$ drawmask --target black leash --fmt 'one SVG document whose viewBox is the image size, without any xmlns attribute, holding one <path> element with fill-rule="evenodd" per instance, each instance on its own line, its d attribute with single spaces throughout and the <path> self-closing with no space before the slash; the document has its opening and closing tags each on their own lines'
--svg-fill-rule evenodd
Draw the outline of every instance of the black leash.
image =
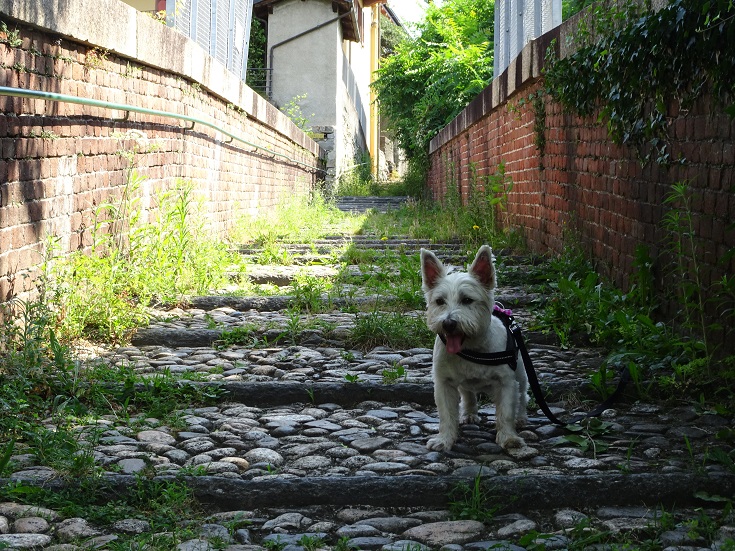
<svg viewBox="0 0 735 551">
<path fill-rule="evenodd" d="M 530 357 L 520 327 L 515 321 L 510 311 L 503 309 L 496 305 L 492 314 L 503 322 L 508 333 L 508 340 L 505 352 L 486 353 L 471 351 L 463 351 L 457 354 L 463 358 L 478 364 L 490 366 L 508 364 L 514 371 L 517 367 L 517 351 L 521 354 L 529 385 L 537 404 L 549 420 L 556 425 L 564 427 L 570 424 L 577 423 L 586 418 L 597 417 L 605 410 L 610 408 L 613 403 L 620 397 L 631 378 L 629 369 L 625 368 L 622 373 L 616 389 L 611 395 L 594 409 L 586 413 L 577 415 L 565 423 L 556 417 L 548 406 Z M 512 360 L 507 359 L 512 353 Z"/>
</svg>

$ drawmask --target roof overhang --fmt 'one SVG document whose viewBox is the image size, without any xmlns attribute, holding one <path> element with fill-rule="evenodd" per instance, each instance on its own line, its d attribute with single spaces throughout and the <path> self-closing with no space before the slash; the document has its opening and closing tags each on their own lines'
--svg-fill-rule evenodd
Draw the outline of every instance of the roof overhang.
<svg viewBox="0 0 735 551">
<path fill-rule="evenodd" d="M 360 9 L 360 0 L 332 0 L 332 7 L 333 11 L 341 16 L 340 20 L 343 33 L 343 39 L 358 42 L 360 41 L 360 28 L 359 21 L 361 13 L 357 14 Z"/>
<path fill-rule="evenodd" d="M 364 7 L 371 7 L 376 4 L 380 4 L 385 2 L 385 0 L 331 0 L 331 6 L 333 11 L 341 17 L 340 22 L 342 29 L 344 39 L 359 42 L 361 38 L 360 33 L 361 9 Z M 267 20 L 269 15 L 273 10 L 273 5 L 283 0 L 255 0 L 253 7 L 253 12 L 256 17 Z"/>
</svg>

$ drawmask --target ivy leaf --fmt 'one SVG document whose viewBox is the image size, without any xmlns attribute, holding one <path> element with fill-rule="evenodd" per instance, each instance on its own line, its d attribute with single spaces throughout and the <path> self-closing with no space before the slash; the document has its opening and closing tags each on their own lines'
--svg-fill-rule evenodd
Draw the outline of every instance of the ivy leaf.
<svg viewBox="0 0 735 551">
<path fill-rule="evenodd" d="M 589 447 L 589 439 L 586 437 L 578 435 L 564 435 L 564 439 L 579 446 L 582 451 L 586 451 Z"/>
<path fill-rule="evenodd" d="M 597 10 L 591 28 L 579 33 L 578 39 L 585 43 L 591 34 L 601 36 L 597 43 L 579 49 L 567 58 L 548 64 L 545 74 L 547 92 L 565 107 L 583 118 L 598 113 L 601 122 L 607 122 L 608 133 L 615 143 L 625 143 L 637 149 L 643 163 L 653 160 L 663 165 L 671 164 L 667 108 L 672 99 L 688 110 L 698 99 L 711 90 L 714 101 L 731 100 L 734 89 L 732 76 L 735 72 L 735 26 L 731 23 L 735 17 L 735 7 L 731 1 L 713 2 L 709 0 L 672 0 L 668 5 L 654 13 L 644 13 L 640 7 L 629 5 L 608 12 Z M 735 118 L 735 103 L 724 109 L 731 118 Z"/>
</svg>

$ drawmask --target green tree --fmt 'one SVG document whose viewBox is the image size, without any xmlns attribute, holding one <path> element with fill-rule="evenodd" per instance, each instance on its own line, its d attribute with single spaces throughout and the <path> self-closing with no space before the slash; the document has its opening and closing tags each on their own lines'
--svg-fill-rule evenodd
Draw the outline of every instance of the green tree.
<svg viewBox="0 0 735 551">
<path fill-rule="evenodd" d="M 246 84 L 262 95 L 267 96 L 267 87 L 268 82 L 266 53 L 267 51 L 267 34 L 264 22 L 258 19 L 253 19 L 251 23 L 251 28 L 248 55 L 246 80 Z"/>
<path fill-rule="evenodd" d="M 254 18 L 251 23 L 248 56 L 248 67 L 257 68 L 267 67 L 266 53 L 267 39 L 267 34 L 264 22 Z"/>
<path fill-rule="evenodd" d="M 492 79 L 493 57 L 494 0 L 445 0 L 441 6 L 429 5 L 425 20 L 419 24 L 416 38 L 408 36 L 396 45 L 391 55 L 383 59 L 374 86 L 377 92 L 381 113 L 388 127 L 411 159 L 425 157 L 428 143 L 433 136 L 465 107 Z"/>
<path fill-rule="evenodd" d="M 393 55 L 396 45 L 407 38 L 407 34 L 404 28 L 395 24 L 387 17 L 381 14 L 380 16 L 381 42 L 381 56 Z"/>
</svg>

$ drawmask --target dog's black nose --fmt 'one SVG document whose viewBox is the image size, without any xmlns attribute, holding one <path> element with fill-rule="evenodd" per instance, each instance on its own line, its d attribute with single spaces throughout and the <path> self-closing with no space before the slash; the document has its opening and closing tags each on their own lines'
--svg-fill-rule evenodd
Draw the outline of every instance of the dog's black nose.
<svg viewBox="0 0 735 551">
<path fill-rule="evenodd" d="M 449 319 L 446 319 L 442 322 L 442 326 L 445 332 L 449 333 L 453 333 L 456 329 L 457 327 L 457 323 L 454 319 L 448 318 Z"/>
</svg>

